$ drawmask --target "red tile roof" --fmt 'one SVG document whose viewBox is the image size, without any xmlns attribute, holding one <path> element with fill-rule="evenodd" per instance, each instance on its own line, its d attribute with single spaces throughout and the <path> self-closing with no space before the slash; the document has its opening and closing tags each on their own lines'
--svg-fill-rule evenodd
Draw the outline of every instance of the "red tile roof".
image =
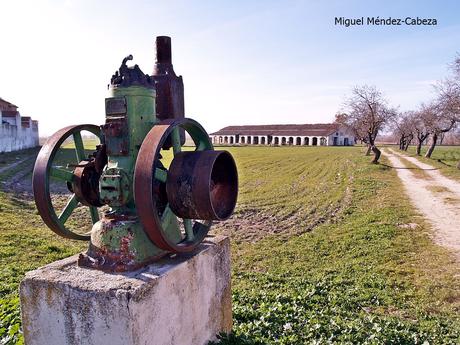
<svg viewBox="0 0 460 345">
<path fill-rule="evenodd" d="M 288 124 L 284 125 L 258 125 L 236 126 L 228 126 L 223 128 L 218 131 L 210 134 L 213 135 L 260 135 L 283 136 L 327 136 L 337 131 L 339 126 L 338 124 Z"/>
<path fill-rule="evenodd" d="M 0 99 L 0 108 L 3 104 L 3 107 L 6 107 L 8 109 L 12 109 L 12 108 L 16 109 L 19 108 L 15 105 L 1 98 Z"/>
</svg>

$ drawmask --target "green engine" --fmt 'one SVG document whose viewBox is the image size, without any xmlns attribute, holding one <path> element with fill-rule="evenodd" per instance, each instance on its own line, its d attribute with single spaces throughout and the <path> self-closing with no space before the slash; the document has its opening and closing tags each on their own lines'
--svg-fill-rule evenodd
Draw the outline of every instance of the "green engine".
<svg viewBox="0 0 460 345">
<path fill-rule="evenodd" d="M 101 126 L 85 124 L 65 127 L 51 136 L 43 146 L 37 158 L 33 175 L 33 188 L 36 205 L 41 217 L 50 229 L 66 238 L 89 241 L 89 250 L 79 256 L 79 265 L 109 271 L 125 271 L 139 268 L 169 253 L 183 253 L 192 251 L 205 239 L 213 220 L 225 220 L 232 215 L 237 199 L 238 182 L 236 165 L 229 152 L 214 150 L 206 132 L 200 124 L 193 120 L 184 117 L 184 90 L 182 78 L 174 73 L 171 61 L 171 39 L 163 35 L 156 38 L 156 62 L 152 76 L 144 74 L 138 66 L 127 66 L 132 56 L 124 58 L 118 71 L 112 76 L 109 88 L 109 97 L 105 99 L 106 122 Z M 82 232 L 71 228 L 67 225 L 70 215 L 83 206 L 89 208 L 88 214 L 93 224 L 92 228 Z M 57 213 L 52 190 L 57 183 L 62 183 L 71 194 L 63 209 Z M 68 163 L 63 167 L 58 152 L 72 141 L 75 152 L 75 163 Z M 85 149 L 86 141 L 82 134 L 85 130 L 98 137 L 100 142 L 94 150 Z"/>
</svg>

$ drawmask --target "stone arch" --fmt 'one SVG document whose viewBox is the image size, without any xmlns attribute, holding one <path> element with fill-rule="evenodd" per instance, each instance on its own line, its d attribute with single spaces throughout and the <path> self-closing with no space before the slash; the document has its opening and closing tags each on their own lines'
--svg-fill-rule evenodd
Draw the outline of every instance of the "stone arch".
<svg viewBox="0 0 460 345">
<path fill-rule="evenodd" d="M 321 137 L 320 140 L 320 145 L 322 146 L 326 146 L 327 141 L 325 137 Z"/>
<path fill-rule="evenodd" d="M 297 145 L 301 145 L 301 137 L 297 137 L 295 143 Z"/>
<path fill-rule="evenodd" d="M 267 144 L 266 143 L 266 138 L 265 137 L 261 137 L 261 139 L 260 143 L 263 145 Z"/>
<path fill-rule="evenodd" d="M 240 142 L 241 144 L 245 144 L 246 142 L 246 137 L 242 136 L 240 138 Z"/>
<path fill-rule="evenodd" d="M 254 136 L 253 139 L 253 143 L 254 145 L 258 145 L 259 143 L 259 137 L 258 136 Z"/>
<path fill-rule="evenodd" d="M 252 136 L 247 136 L 247 144 L 252 144 Z"/>
<path fill-rule="evenodd" d="M 304 145 L 309 145 L 310 139 L 309 141 L 309 137 L 305 137 L 304 140 Z"/>
<path fill-rule="evenodd" d="M 286 137 L 281 137 L 281 145 L 286 145 Z"/>
<path fill-rule="evenodd" d="M 318 138 L 317 137 L 313 137 L 312 140 L 312 144 L 313 146 L 317 146 L 318 144 Z"/>
<path fill-rule="evenodd" d="M 232 136 L 230 136 L 229 142 L 230 144 L 234 144 L 234 137 Z"/>
<path fill-rule="evenodd" d="M 293 137 L 289 137 L 288 139 L 288 143 L 289 145 L 293 145 L 294 143 L 294 138 Z"/>
<path fill-rule="evenodd" d="M 275 145 L 279 145 L 279 138 L 278 137 L 274 137 L 274 142 L 273 140 L 274 144 Z"/>
</svg>

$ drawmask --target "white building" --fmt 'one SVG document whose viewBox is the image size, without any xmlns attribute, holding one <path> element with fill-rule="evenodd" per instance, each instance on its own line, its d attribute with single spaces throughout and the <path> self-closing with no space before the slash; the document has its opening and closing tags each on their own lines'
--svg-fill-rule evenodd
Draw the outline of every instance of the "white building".
<svg viewBox="0 0 460 345">
<path fill-rule="evenodd" d="M 355 138 L 351 130 L 343 126 L 336 124 L 291 124 L 287 125 L 260 125 L 238 126 L 229 126 L 209 135 L 213 144 L 236 145 L 263 145 L 280 146 L 285 145 L 308 146 L 350 146 L 355 144 Z"/>
<path fill-rule="evenodd" d="M 38 121 L 33 120 L 29 117 L 22 117 L 17 110 L 17 106 L 0 98 L 0 117 L 1 121 L 0 130 L 0 152 L 8 152 L 39 146 Z"/>
</svg>

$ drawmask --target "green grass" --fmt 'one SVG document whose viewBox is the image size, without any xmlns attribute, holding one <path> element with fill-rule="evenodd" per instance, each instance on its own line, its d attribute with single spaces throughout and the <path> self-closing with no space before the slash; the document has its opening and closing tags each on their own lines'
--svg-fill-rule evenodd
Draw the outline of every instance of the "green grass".
<svg viewBox="0 0 460 345">
<path fill-rule="evenodd" d="M 309 201 L 324 200 L 316 188 L 322 185 L 322 191 L 338 203 L 345 198 L 344 185 L 349 184 L 352 196 L 345 204 L 345 208 L 338 220 L 315 227 L 313 231 L 281 239 L 273 234 L 255 243 L 238 243 L 233 246 L 233 275 L 234 335 L 223 340 L 221 344 L 262 344 L 345 343 L 400 343 L 411 344 L 424 342 L 454 344 L 460 341 L 460 323 L 458 312 L 460 304 L 458 267 L 444 250 L 431 242 L 429 229 L 420 219 L 416 219 L 409 203 L 401 194 L 402 187 L 393 170 L 383 166 L 375 166 L 368 163 L 369 157 L 360 156 L 358 149 L 324 148 L 314 150 L 295 148 L 266 149 L 260 148 L 234 149 L 242 176 L 241 210 L 256 204 L 258 208 L 271 207 L 284 209 L 286 205 L 283 197 L 278 205 L 271 203 L 295 182 L 300 184 L 298 190 L 292 191 L 292 203 L 305 215 L 310 207 Z M 266 176 L 270 181 L 277 180 L 275 190 L 271 193 L 268 185 L 250 193 L 247 187 L 253 188 L 258 176 Z M 322 201 L 317 209 L 326 219 L 329 208 Z M 300 164 L 309 178 L 302 180 L 297 168 Z M 415 222 L 420 225 L 415 229 L 402 225 Z M 278 161 L 278 166 L 270 165 L 270 161 Z M 262 201 L 268 195 L 270 202 Z M 299 194 L 299 203 L 294 202 Z"/>
<path fill-rule="evenodd" d="M 17 326 L 20 322 L 19 317 L 18 284 L 26 272 L 53 261 L 75 254 L 85 247 L 82 243 L 66 240 L 55 235 L 44 226 L 34 207 L 31 203 L 22 201 L 4 193 L 0 193 L 0 210 L 1 214 L 0 221 L 0 336 L 3 344 L 14 344 L 20 337 L 17 331 Z"/>
<path fill-rule="evenodd" d="M 228 149 L 235 157 L 239 169 L 240 193 L 235 219 L 246 221 L 245 228 L 238 230 L 235 224 L 232 245 L 232 277 L 234 333 L 223 337 L 221 344 L 312 344 L 316 343 L 419 344 L 454 344 L 460 342 L 460 273 L 458 267 L 444 249 L 431 243 L 428 225 L 415 216 L 394 170 L 382 165 L 369 165 L 369 157 L 364 157 L 358 148 L 293 148 L 244 147 Z M 25 272 L 57 259 L 76 253 L 85 248 L 85 244 L 59 238 L 46 228 L 31 203 L 19 200 L 10 194 L 0 193 L 0 299 L 0 336 L 4 343 L 15 343 L 20 337 L 18 329 L 20 323 L 17 287 Z M 255 225 L 261 234 L 252 241 L 245 241 L 240 234 Z M 404 225 L 417 222 L 416 228 Z"/>
<path fill-rule="evenodd" d="M 454 178 L 460 180 L 460 169 L 457 168 L 457 165 L 460 161 L 460 146 L 437 146 L 433 152 L 431 159 L 423 157 L 426 152 L 427 148 L 428 147 L 424 146 L 421 151 L 422 156 L 418 157 L 421 161 L 434 166 L 439 169 L 442 173 L 449 177 Z M 408 148 L 408 153 L 413 156 L 415 156 L 415 148 L 416 147 L 412 146 Z"/>
<path fill-rule="evenodd" d="M 82 251 L 86 247 L 85 243 L 63 239 L 52 232 L 44 225 L 32 201 L 22 199 L 13 193 L 2 191 L 0 195 L 0 317 L 0 344 L 21 344 L 23 340 L 19 330 L 20 320 L 18 290 L 19 283 L 26 272 L 56 260 L 64 258 Z M 16 156 L 22 159 L 32 156 L 16 166 L 0 174 L 0 180 L 5 181 L 13 177 L 17 174 L 22 174 L 25 169 L 31 169 L 31 161 L 39 150 L 33 149 L 10 154 L 0 155 L 0 160 L 13 162 L 17 161 Z M 75 163 L 76 158 L 74 149 L 69 148 L 60 150 L 60 164 Z M 79 227 L 85 222 L 89 227 L 89 212 L 86 220 L 69 219 L 69 226 Z M 26 177 L 31 179 L 31 173 Z"/>
<path fill-rule="evenodd" d="M 353 171 L 356 167 L 354 160 L 356 149 L 344 148 L 339 149 L 329 148 L 319 148 L 257 147 L 243 147 L 241 148 L 227 148 L 235 158 L 238 167 L 239 179 L 239 189 L 238 206 L 236 210 L 236 217 L 246 223 L 247 227 L 255 228 L 254 232 L 258 232 L 250 239 L 259 237 L 266 232 L 278 233 L 284 238 L 286 234 L 302 233 L 309 230 L 331 218 L 340 215 L 350 195 L 349 184 L 353 176 Z M 238 229 L 241 236 L 234 236 L 235 241 L 247 241 L 248 237 L 245 233 L 248 229 Z M 338 161 L 335 157 L 341 157 Z"/>
</svg>

